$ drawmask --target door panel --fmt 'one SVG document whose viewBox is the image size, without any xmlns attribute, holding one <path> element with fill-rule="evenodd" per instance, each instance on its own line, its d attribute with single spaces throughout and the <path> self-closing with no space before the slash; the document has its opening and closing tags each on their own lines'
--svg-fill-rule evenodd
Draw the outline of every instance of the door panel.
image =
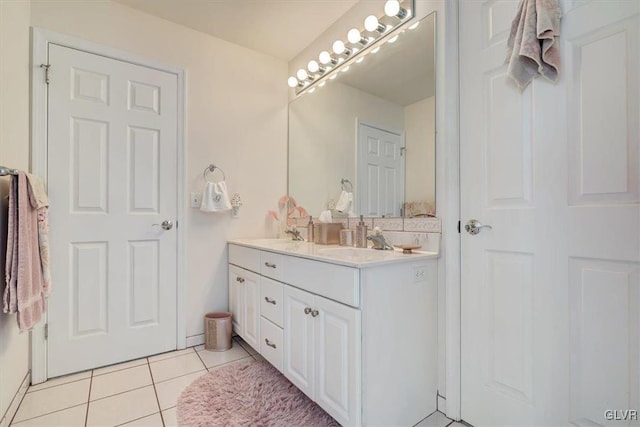
<svg viewBox="0 0 640 427">
<path fill-rule="evenodd" d="M 284 292 L 284 375 L 303 392 L 313 400 L 314 396 L 315 378 L 314 374 L 315 368 L 314 339 L 314 318 L 304 311 L 313 307 L 313 295 L 309 293 L 284 285 Z"/>
<path fill-rule="evenodd" d="M 52 276 L 55 287 L 49 301 L 48 373 L 51 377 L 176 349 L 176 271 L 177 241 L 175 228 L 165 230 L 158 226 L 163 220 L 175 221 L 177 214 L 177 75 L 72 49 L 50 44 L 49 55 L 52 71 L 48 101 L 48 185 L 51 204 L 50 208 Z"/>
<path fill-rule="evenodd" d="M 245 296 L 244 313 L 244 319 L 245 323 L 243 339 L 252 347 L 256 350 L 260 350 L 260 280 L 260 276 L 254 273 L 246 272 L 244 277 L 246 278 L 244 285 Z"/>
<path fill-rule="evenodd" d="M 562 1 L 563 15 L 560 41 L 563 69 L 557 85 L 538 78 L 521 93 L 510 81 L 503 63 L 510 22 L 516 11 L 517 1 L 464 1 L 460 1 L 461 139 L 461 214 L 463 224 L 473 218 L 493 227 L 475 235 L 462 232 L 462 418 L 473 425 L 636 425 L 633 420 L 612 421 L 605 418 L 605 410 L 640 408 L 639 327 L 640 212 L 639 131 L 640 70 L 638 66 L 640 5 L 637 1 Z"/>
</svg>

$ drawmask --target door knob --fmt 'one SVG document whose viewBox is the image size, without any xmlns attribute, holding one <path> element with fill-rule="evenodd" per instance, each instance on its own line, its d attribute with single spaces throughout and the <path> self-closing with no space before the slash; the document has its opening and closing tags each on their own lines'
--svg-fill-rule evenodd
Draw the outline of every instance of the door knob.
<svg viewBox="0 0 640 427">
<path fill-rule="evenodd" d="M 164 220 L 162 223 L 158 224 L 152 224 L 152 226 L 159 226 L 163 228 L 164 230 L 168 230 L 172 229 L 173 225 L 173 222 L 169 220 Z"/>
<path fill-rule="evenodd" d="M 488 225 L 484 225 L 482 224 L 478 221 L 474 219 L 470 219 L 465 226 L 465 230 L 470 234 L 472 235 L 476 235 L 480 233 L 481 232 L 483 228 L 492 229 L 492 226 Z"/>
</svg>

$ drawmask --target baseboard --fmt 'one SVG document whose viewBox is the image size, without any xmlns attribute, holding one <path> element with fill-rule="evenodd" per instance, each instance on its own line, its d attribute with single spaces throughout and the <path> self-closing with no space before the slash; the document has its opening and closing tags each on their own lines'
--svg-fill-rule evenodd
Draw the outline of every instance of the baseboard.
<svg viewBox="0 0 640 427">
<path fill-rule="evenodd" d="M 187 337 L 186 342 L 186 347 L 191 347 L 200 345 L 205 343 L 205 335 L 203 334 L 200 334 L 196 335 Z"/>
<path fill-rule="evenodd" d="M 31 371 L 29 370 L 25 376 L 19 388 L 13 398 L 6 412 L 3 416 L 0 422 L 0 427 L 9 427 L 9 426 L 19 407 L 25 395 L 30 384 L 31 378 Z"/>
<path fill-rule="evenodd" d="M 440 413 L 441 412 L 446 415 L 446 399 L 444 396 L 438 395 L 437 398 L 437 409 Z"/>
</svg>

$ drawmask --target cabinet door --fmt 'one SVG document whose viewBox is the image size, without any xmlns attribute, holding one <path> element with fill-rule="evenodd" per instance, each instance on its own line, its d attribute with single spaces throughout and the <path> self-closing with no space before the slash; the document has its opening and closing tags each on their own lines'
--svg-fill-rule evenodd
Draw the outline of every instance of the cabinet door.
<svg viewBox="0 0 640 427">
<path fill-rule="evenodd" d="M 260 314 L 259 310 L 260 304 L 260 277 L 254 273 L 247 271 L 243 273 L 245 278 L 244 287 L 244 332 L 243 339 L 258 352 L 260 348 Z"/>
<path fill-rule="evenodd" d="M 313 295 L 309 293 L 284 285 L 284 371 L 284 375 L 294 384 L 313 400 L 314 386 L 314 355 L 313 351 L 314 341 L 314 318 L 310 315 L 313 305 Z"/>
<path fill-rule="evenodd" d="M 316 367 L 315 388 L 315 401 L 328 413 L 343 425 L 360 425 L 361 419 L 360 403 L 361 395 L 361 326 L 360 311 L 324 298 L 316 296 L 314 300 L 314 308 L 315 346 Z"/>
<path fill-rule="evenodd" d="M 240 336 L 244 335 L 243 327 L 244 325 L 244 287 L 246 270 L 230 265 L 229 268 L 229 310 L 232 314 L 232 321 L 234 332 Z"/>
</svg>

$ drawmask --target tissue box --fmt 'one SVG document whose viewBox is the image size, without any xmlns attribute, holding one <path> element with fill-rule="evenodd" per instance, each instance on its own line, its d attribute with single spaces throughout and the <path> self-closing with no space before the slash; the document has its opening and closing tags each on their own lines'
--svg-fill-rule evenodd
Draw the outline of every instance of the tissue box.
<svg viewBox="0 0 640 427">
<path fill-rule="evenodd" d="M 314 226 L 314 243 L 321 244 L 338 244 L 340 240 L 340 231 L 343 225 L 342 223 L 315 223 Z"/>
</svg>

